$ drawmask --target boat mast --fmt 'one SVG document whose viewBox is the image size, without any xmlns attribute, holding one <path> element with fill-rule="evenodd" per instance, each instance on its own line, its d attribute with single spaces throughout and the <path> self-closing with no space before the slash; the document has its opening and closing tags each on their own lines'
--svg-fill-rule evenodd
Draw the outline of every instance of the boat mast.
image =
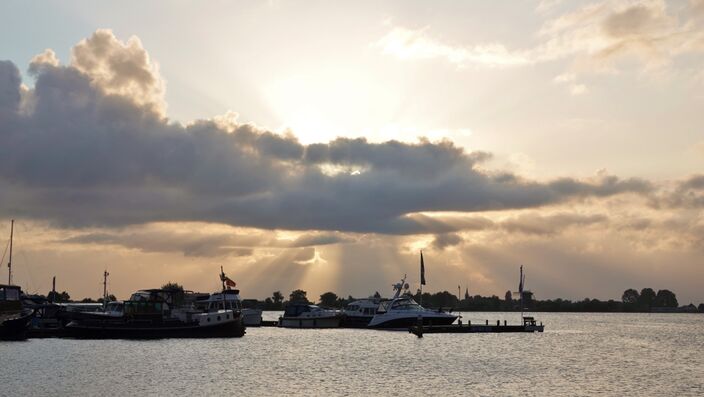
<svg viewBox="0 0 704 397">
<path fill-rule="evenodd" d="M 225 291 L 226 290 L 225 281 L 226 277 L 224 271 L 223 266 L 221 266 L 221 273 L 220 277 L 222 285 L 222 293 L 221 293 L 223 304 L 223 310 L 227 310 Z"/>
<path fill-rule="evenodd" d="M 12 285 L 12 262 L 13 242 L 14 220 L 13 218 L 11 221 L 11 230 L 10 241 L 9 252 L 8 273 L 8 285 Z"/>
</svg>

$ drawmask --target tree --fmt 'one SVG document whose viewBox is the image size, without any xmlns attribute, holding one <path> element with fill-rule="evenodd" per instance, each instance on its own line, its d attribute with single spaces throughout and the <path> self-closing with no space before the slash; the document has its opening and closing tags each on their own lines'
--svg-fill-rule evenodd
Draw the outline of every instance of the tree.
<svg viewBox="0 0 704 397">
<path fill-rule="evenodd" d="M 51 302 L 55 302 L 60 303 L 70 302 L 71 299 L 69 294 L 65 291 L 58 293 L 54 291 L 50 291 L 47 295 L 47 299 Z"/>
<path fill-rule="evenodd" d="M 169 281 L 165 284 L 161 286 L 161 289 L 166 290 L 183 292 L 184 290 L 183 286 L 177 283 Z"/>
<path fill-rule="evenodd" d="M 377 291 L 376 291 L 373 296 L 374 299 L 381 299 L 381 294 Z"/>
<path fill-rule="evenodd" d="M 507 303 L 511 303 L 512 301 L 512 293 L 509 289 L 505 294 L 505 300 Z"/>
<path fill-rule="evenodd" d="M 638 300 L 638 304 L 647 308 L 649 308 L 653 306 L 655 302 L 656 294 L 652 288 L 643 288 L 641 291 L 640 296 Z"/>
<path fill-rule="evenodd" d="M 698 307 L 698 311 L 701 313 L 704 313 L 704 303 L 700 303 Z"/>
<path fill-rule="evenodd" d="M 299 289 L 298 289 L 291 292 L 289 299 L 290 302 L 296 302 L 309 303 L 308 299 L 307 298 L 307 292 L 303 290 Z"/>
<path fill-rule="evenodd" d="M 283 302 L 284 298 L 283 294 L 279 291 L 275 291 L 274 293 L 273 291 L 272 298 L 273 302 L 275 305 L 279 305 Z"/>
<path fill-rule="evenodd" d="M 625 304 L 636 304 L 638 301 L 640 296 L 637 290 L 633 289 L 629 289 L 625 290 L 622 296 L 622 302 Z"/>
<path fill-rule="evenodd" d="M 107 297 L 107 302 L 117 301 L 117 299 L 115 295 L 111 294 L 110 293 Z M 103 303 L 103 299 L 102 297 L 97 300 L 98 303 Z"/>
<path fill-rule="evenodd" d="M 655 302 L 655 306 L 660 307 L 674 307 L 674 308 L 678 307 L 678 302 L 674 293 L 669 290 L 665 289 L 663 290 L 659 290 L 656 295 Z"/>
<path fill-rule="evenodd" d="M 180 306 L 185 300 L 185 295 L 183 286 L 177 283 L 169 281 L 161 287 L 162 290 L 166 290 L 171 292 L 172 300 L 172 304 L 176 306 Z"/>
<path fill-rule="evenodd" d="M 321 295 L 320 296 L 320 303 L 322 306 L 331 307 L 336 306 L 338 298 L 338 297 L 335 293 L 331 292 L 326 292 Z"/>
</svg>

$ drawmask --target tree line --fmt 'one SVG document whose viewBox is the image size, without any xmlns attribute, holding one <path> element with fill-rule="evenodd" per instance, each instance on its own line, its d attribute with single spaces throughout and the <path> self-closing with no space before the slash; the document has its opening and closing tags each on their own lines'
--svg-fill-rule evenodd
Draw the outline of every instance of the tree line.
<svg viewBox="0 0 704 397">
<path fill-rule="evenodd" d="M 633 312 L 674 311 L 678 309 L 691 312 L 704 312 L 704 302 L 697 307 L 692 304 L 679 308 L 675 292 L 665 289 L 656 291 L 651 288 L 643 288 L 640 292 L 632 288 L 624 291 L 620 301 L 611 299 L 605 301 L 587 298 L 575 301 L 559 298 L 555 299 L 537 300 L 531 291 L 523 291 L 523 301 L 510 291 L 506 292 L 503 299 L 495 295 L 487 297 L 478 295 L 470 296 L 467 291 L 462 299 L 456 295 L 447 291 L 432 293 L 418 291 L 414 294 L 408 292 L 404 293 L 426 307 L 436 309 L 452 309 L 458 311 L 520 311 L 522 306 L 526 310 L 548 312 Z M 351 296 L 345 298 L 330 291 L 321 294 L 316 302 L 308 300 L 307 291 L 297 288 L 289 294 L 288 298 L 280 291 L 274 291 L 271 296 L 263 300 L 251 299 L 243 299 L 243 307 L 260 308 L 264 310 L 282 310 L 289 302 L 315 303 L 328 308 L 343 308 L 349 303 L 358 299 Z M 51 302 L 73 302 L 67 292 L 52 292 L 46 295 Z M 163 289 L 175 289 L 183 291 L 183 287 L 175 283 L 168 283 L 162 286 Z M 86 303 L 103 303 L 102 297 L 96 300 L 85 298 L 74 302 Z M 110 293 L 107 300 L 113 302 L 117 298 Z M 371 298 L 382 298 L 377 291 Z"/>
<path fill-rule="evenodd" d="M 487 297 L 478 295 L 470 296 L 467 292 L 461 300 L 457 295 L 446 291 L 431 293 L 425 292 L 421 295 L 419 291 L 414 294 L 405 293 L 427 308 L 441 309 L 452 309 L 458 311 L 520 311 L 522 306 L 526 310 L 548 312 L 632 312 L 673 311 L 679 310 L 694 312 L 704 312 L 704 302 L 697 307 L 692 304 L 679 308 L 675 292 L 665 289 L 655 291 L 651 288 L 644 288 L 639 292 L 633 288 L 625 290 L 620 301 L 611 299 L 604 301 L 588 298 L 574 301 L 562 298 L 541 300 L 536 299 L 531 291 L 523 291 L 522 304 L 520 297 L 510 291 L 506 292 L 503 299 L 495 295 Z M 287 301 L 281 291 L 277 291 L 262 301 L 251 299 L 243 301 L 245 307 L 254 307 L 266 310 L 282 310 L 289 302 L 316 303 L 323 307 L 334 308 L 343 308 L 356 298 L 349 296 L 345 298 L 329 291 L 321 294 L 316 302 L 309 301 L 306 290 L 297 289 L 290 293 Z M 372 297 L 382 298 L 377 291 Z"/>
</svg>

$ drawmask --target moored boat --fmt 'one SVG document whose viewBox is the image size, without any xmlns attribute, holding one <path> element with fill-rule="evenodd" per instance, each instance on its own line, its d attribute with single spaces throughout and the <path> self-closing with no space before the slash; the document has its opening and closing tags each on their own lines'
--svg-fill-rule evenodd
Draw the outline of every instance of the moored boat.
<svg viewBox="0 0 704 397">
<path fill-rule="evenodd" d="M 102 339 L 112 338 L 127 339 L 232 337 L 240 337 L 246 334 L 240 311 L 223 299 L 226 291 L 223 276 L 223 292 L 217 301 L 211 296 L 208 300 L 208 307 L 205 311 L 194 306 L 184 291 L 171 289 L 155 289 L 141 290 L 133 294 L 130 299 L 115 307 L 112 312 L 92 313 L 83 313 L 65 326 L 67 336 L 79 338 Z"/>
<path fill-rule="evenodd" d="M 22 340 L 27 338 L 27 333 L 33 314 L 33 310 L 23 308 L 20 300 L 21 296 L 21 287 L 13 285 L 0 285 L 0 340 Z"/>
<path fill-rule="evenodd" d="M 394 296 L 390 301 L 381 303 L 377 312 L 367 326 L 371 328 L 398 329 L 406 330 L 411 326 L 421 323 L 424 325 L 448 325 L 453 323 L 458 317 L 458 316 L 440 311 L 435 311 L 425 308 L 420 305 L 410 296 L 402 296 L 401 293 L 405 285 L 405 275 L 400 283 L 393 285 L 395 292 Z"/>
<path fill-rule="evenodd" d="M 304 303 L 291 303 L 285 307 L 284 315 L 279 318 L 279 327 L 290 328 L 339 328 L 342 318 L 340 311 L 324 309 L 316 305 Z"/>
<path fill-rule="evenodd" d="M 381 298 L 369 298 L 365 299 L 361 299 L 353 301 L 346 305 L 343 311 L 343 318 L 341 323 L 341 327 L 352 328 L 366 328 L 374 316 L 377 312 L 382 300 Z"/>
</svg>

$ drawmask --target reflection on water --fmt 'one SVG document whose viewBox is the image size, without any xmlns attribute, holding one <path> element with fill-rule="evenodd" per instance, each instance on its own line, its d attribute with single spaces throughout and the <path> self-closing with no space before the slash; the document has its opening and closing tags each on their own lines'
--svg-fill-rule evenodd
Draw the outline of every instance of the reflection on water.
<svg viewBox="0 0 704 397">
<path fill-rule="evenodd" d="M 249 329 L 246 337 L 231 339 L 137 341 L 92 341 L 57 339 L 37 339 L 24 342 L 0 342 L 0 395 L 144 395 L 148 394 L 247 395 L 511 395 L 700 395 L 704 394 L 704 314 L 579 314 L 537 313 L 536 318 L 547 325 L 544 334 L 427 334 L 422 340 L 405 332 L 336 329 L 324 330 L 302 330 L 269 328 Z M 464 313 L 464 321 L 480 322 L 502 320 L 517 323 L 520 315 L 514 313 Z M 265 313 L 265 318 L 275 319 L 278 313 Z"/>
</svg>

